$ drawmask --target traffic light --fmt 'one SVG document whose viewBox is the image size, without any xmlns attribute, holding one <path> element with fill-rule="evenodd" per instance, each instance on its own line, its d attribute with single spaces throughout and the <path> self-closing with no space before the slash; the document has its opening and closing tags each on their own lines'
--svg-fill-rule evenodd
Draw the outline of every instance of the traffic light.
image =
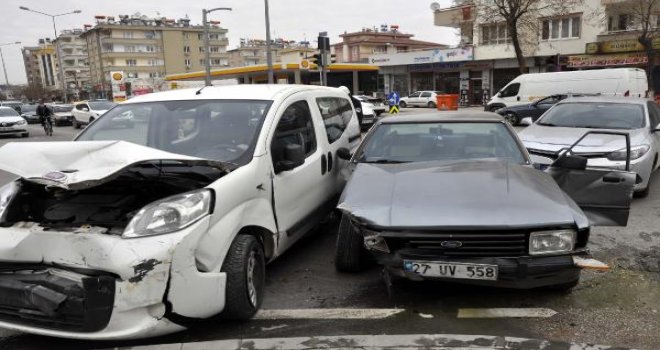
<svg viewBox="0 0 660 350">
<path fill-rule="evenodd" d="M 330 57 L 330 63 L 332 64 L 336 63 L 336 56 L 335 54 L 331 54 Z"/>
<path fill-rule="evenodd" d="M 313 64 L 320 65 L 321 61 L 321 55 L 319 54 L 314 54 L 312 58 L 310 58 L 310 60 Z"/>
</svg>

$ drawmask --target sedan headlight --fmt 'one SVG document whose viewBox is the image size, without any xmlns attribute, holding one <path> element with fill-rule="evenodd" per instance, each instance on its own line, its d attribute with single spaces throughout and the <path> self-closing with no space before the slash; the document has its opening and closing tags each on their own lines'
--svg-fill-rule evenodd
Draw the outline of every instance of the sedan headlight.
<svg viewBox="0 0 660 350">
<path fill-rule="evenodd" d="M 650 149 L 650 145 L 643 145 L 639 146 L 631 147 L 630 159 L 635 160 L 640 158 L 646 154 Z M 613 161 L 625 161 L 627 152 L 626 148 L 612 152 L 606 155 L 607 159 Z"/>
<path fill-rule="evenodd" d="M 12 182 L 0 188 L 0 222 L 2 222 L 4 217 L 5 212 L 14 197 L 19 191 L 19 186 L 17 182 Z"/>
<path fill-rule="evenodd" d="M 24 125 L 28 123 L 24 120 L 20 120 L 22 121 L 19 121 L 15 124 L 18 125 Z"/>
<path fill-rule="evenodd" d="M 576 231 L 572 230 L 559 230 L 555 231 L 532 232 L 530 236 L 529 249 L 529 255 L 535 255 L 554 254 L 571 252 L 574 248 L 576 239 Z"/>
<path fill-rule="evenodd" d="M 124 238 L 133 238 L 164 234 L 175 232 L 189 226 L 210 213 L 212 200 L 212 195 L 210 190 L 204 189 L 170 197 L 150 204 L 139 211 L 131 221 L 125 230 L 122 236 Z"/>
</svg>

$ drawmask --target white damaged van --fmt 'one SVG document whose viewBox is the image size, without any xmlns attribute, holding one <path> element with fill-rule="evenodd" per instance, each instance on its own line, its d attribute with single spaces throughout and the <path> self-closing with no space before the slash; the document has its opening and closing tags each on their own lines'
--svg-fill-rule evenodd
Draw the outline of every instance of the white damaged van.
<svg viewBox="0 0 660 350">
<path fill-rule="evenodd" d="M 644 70 L 637 68 L 614 68 L 608 69 L 527 74 L 520 75 L 495 94 L 485 107 L 485 111 L 494 111 L 501 108 L 526 104 L 554 94 L 576 93 L 591 94 L 600 94 L 606 96 L 621 96 L 646 97 L 648 86 L 646 74 Z"/>
</svg>

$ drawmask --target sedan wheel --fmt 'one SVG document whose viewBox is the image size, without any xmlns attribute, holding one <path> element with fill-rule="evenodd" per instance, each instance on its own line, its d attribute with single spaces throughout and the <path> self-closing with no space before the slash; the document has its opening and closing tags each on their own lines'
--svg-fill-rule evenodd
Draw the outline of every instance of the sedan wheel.
<svg viewBox="0 0 660 350">
<path fill-rule="evenodd" d="M 515 114 L 511 112 L 507 112 L 506 114 L 505 112 L 504 119 L 510 124 L 514 126 L 519 124 L 519 117 Z"/>
<path fill-rule="evenodd" d="M 434 108 L 438 107 L 435 105 L 437 104 L 433 102 L 429 102 L 428 105 L 429 108 Z"/>
<path fill-rule="evenodd" d="M 407 103 L 404 101 L 400 101 L 399 105 L 401 108 L 405 108 L 407 107 Z"/>
</svg>

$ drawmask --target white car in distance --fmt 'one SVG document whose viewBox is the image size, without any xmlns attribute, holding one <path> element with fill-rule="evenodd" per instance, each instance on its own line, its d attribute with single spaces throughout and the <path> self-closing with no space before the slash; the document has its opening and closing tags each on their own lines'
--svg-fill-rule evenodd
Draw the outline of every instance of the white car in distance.
<svg viewBox="0 0 660 350">
<path fill-rule="evenodd" d="M 105 113 L 116 105 L 116 103 L 110 101 L 104 100 L 93 100 L 89 101 L 85 101 L 76 103 L 72 111 L 73 117 L 72 123 L 74 128 L 78 129 L 82 126 L 86 125 L 90 123 Z"/>
</svg>

